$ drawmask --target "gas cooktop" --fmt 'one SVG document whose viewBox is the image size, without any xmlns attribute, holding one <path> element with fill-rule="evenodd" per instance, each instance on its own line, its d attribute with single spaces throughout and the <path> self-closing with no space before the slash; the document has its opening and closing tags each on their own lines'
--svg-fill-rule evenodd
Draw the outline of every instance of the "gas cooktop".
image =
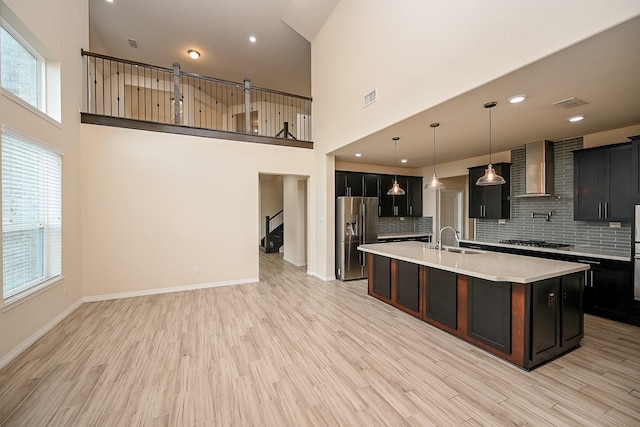
<svg viewBox="0 0 640 427">
<path fill-rule="evenodd" d="M 508 239 L 506 240 L 500 240 L 499 243 L 515 245 L 524 246 L 544 248 L 556 249 L 569 247 L 571 245 L 561 243 L 557 243 L 535 240 L 524 240 Z"/>
</svg>

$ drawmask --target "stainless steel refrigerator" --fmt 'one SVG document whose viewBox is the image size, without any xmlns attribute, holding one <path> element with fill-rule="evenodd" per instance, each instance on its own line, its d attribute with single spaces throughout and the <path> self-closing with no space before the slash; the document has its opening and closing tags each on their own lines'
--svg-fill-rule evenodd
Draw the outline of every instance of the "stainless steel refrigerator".
<svg viewBox="0 0 640 427">
<path fill-rule="evenodd" d="M 371 243 L 377 243 L 378 211 L 378 199 L 374 197 L 338 197 L 336 201 L 336 277 L 341 280 L 348 280 L 366 278 L 368 275 L 365 254 L 356 249 L 360 244 Z"/>
</svg>

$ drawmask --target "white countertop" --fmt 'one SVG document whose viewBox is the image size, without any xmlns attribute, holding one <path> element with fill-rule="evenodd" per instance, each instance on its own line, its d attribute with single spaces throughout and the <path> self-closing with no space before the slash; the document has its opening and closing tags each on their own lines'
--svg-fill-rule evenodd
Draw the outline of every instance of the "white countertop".
<svg viewBox="0 0 640 427">
<path fill-rule="evenodd" d="M 378 237 L 380 239 L 406 238 L 410 238 L 425 237 L 431 236 L 434 234 L 431 232 L 407 232 L 405 233 L 383 234 L 379 234 Z"/>
<path fill-rule="evenodd" d="M 462 254 L 429 248 L 428 244 L 410 241 L 406 242 L 380 243 L 359 245 L 358 250 L 439 269 L 497 282 L 529 283 L 572 273 L 588 270 L 589 266 L 584 264 L 486 251 L 480 251 L 476 254 Z"/>
<path fill-rule="evenodd" d="M 565 255 L 592 257 L 604 259 L 608 259 L 622 261 L 631 261 L 631 247 L 628 251 L 622 250 L 606 249 L 590 246 L 572 246 L 559 249 L 543 248 L 517 245 L 507 244 L 491 241 L 482 241 L 461 239 L 460 242 L 464 242 L 470 244 L 477 244 L 519 249 L 524 250 L 528 250 L 540 252 L 555 253 Z"/>
</svg>

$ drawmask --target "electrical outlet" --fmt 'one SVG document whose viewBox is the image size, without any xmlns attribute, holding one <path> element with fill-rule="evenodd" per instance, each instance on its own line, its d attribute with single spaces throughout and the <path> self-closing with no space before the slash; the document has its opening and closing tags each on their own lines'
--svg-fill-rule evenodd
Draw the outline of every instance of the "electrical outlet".
<svg viewBox="0 0 640 427">
<path fill-rule="evenodd" d="M 200 273 L 200 269 L 199 266 L 194 266 L 193 268 L 193 272 L 194 274 L 198 274 Z"/>
<path fill-rule="evenodd" d="M 506 219 L 498 219 L 498 224 L 506 224 Z"/>
<path fill-rule="evenodd" d="M 609 224 L 610 228 L 621 228 L 621 222 L 610 222 Z"/>
</svg>

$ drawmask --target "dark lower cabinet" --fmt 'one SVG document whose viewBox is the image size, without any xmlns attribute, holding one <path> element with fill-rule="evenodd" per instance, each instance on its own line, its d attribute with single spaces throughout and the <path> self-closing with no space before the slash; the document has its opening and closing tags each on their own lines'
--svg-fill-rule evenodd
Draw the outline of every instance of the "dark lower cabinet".
<svg viewBox="0 0 640 427">
<path fill-rule="evenodd" d="M 418 312 L 420 307 L 420 294 L 419 265 L 399 260 L 397 263 L 397 280 L 395 300 L 397 304 L 416 312 Z"/>
<path fill-rule="evenodd" d="M 511 282 L 494 282 L 469 276 L 468 281 L 468 335 L 479 341 L 497 349 L 506 354 L 511 354 Z"/>
<path fill-rule="evenodd" d="M 562 288 L 561 296 L 562 300 L 561 304 L 562 326 L 561 332 L 562 342 L 562 346 L 565 347 L 581 339 L 584 334 L 583 311 L 582 299 L 584 282 L 582 273 L 577 273 L 571 275 L 563 276 L 561 284 Z"/>
<path fill-rule="evenodd" d="M 584 313 L 590 314 L 634 325 L 640 326 L 640 310 L 635 307 L 633 295 L 633 265 L 631 261 L 612 260 L 603 258 L 584 257 L 577 255 L 564 254 L 536 251 L 518 248 L 512 248 L 476 243 L 461 242 L 459 246 L 463 247 L 521 255 L 581 263 L 590 265 L 590 269 L 586 273 L 586 280 L 582 280 L 584 290 L 581 294 Z"/>
<path fill-rule="evenodd" d="M 622 262 L 606 260 L 590 262 L 591 267 L 587 274 L 587 281 L 585 285 L 585 312 L 625 322 L 631 313 L 631 306 L 633 302 L 633 287 L 630 262 Z"/>
<path fill-rule="evenodd" d="M 390 263 L 391 259 L 389 258 L 377 255 L 374 255 L 374 265 L 373 263 L 374 273 L 373 278 L 371 278 L 373 285 L 373 292 L 387 299 L 391 299 L 391 272 Z"/>
<path fill-rule="evenodd" d="M 584 271 L 525 284 L 505 282 L 495 282 L 383 256 L 368 254 L 369 270 L 369 294 L 472 344 L 528 370 L 536 367 L 579 347 L 584 331 L 582 298 L 584 283 Z"/>
<path fill-rule="evenodd" d="M 426 304 L 425 317 L 426 317 L 453 329 L 457 329 L 457 300 L 458 296 L 457 289 L 457 274 L 439 269 L 429 268 L 428 273 L 426 287 Z"/>
<path fill-rule="evenodd" d="M 532 302 L 531 323 L 532 327 L 530 359 L 532 364 L 537 364 L 551 359 L 558 355 L 578 346 L 583 334 L 582 297 L 583 273 L 575 273 L 565 276 L 539 281 L 532 284 Z"/>
<path fill-rule="evenodd" d="M 558 337 L 559 311 L 557 307 L 559 282 L 560 278 L 554 278 L 532 283 L 532 324 L 533 326 L 531 352 L 533 361 L 536 361 L 546 351 L 555 348 L 558 343 Z"/>
</svg>

